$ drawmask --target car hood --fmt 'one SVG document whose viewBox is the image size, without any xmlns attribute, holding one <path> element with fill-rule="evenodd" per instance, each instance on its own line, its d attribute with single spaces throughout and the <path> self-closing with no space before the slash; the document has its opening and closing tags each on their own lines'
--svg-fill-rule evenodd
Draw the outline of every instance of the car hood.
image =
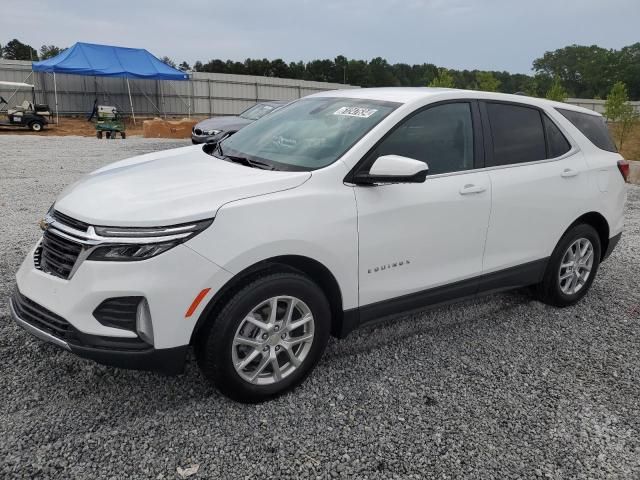
<svg viewBox="0 0 640 480">
<path fill-rule="evenodd" d="M 238 130 L 251 123 L 252 121 L 236 116 L 225 117 L 216 117 L 201 121 L 194 127 L 206 130 L 210 130 L 215 129 L 225 131 Z"/>
<path fill-rule="evenodd" d="M 312 176 L 310 172 L 271 171 L 253 168 L 219 159 L 204 153 L 201 146 L 193 146 L 152 153 L 117 162 L 90 173 L 64 190 L 55 202 L 55 209 L 64 214 L 93 225 L 114 226 L 162 226 L 176 224 L 213 217 L 221 206 L 228 202 L 294 188 L 302 184 Z"/>
</svg>

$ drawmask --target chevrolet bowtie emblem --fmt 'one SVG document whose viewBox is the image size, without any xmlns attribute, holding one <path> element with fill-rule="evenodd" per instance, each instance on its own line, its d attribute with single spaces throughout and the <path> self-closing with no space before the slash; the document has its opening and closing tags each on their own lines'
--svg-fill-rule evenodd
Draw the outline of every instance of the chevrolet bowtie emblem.
<svg viewBox="0 0 640 480">
<path fill-rule="evenodd" d="M 50 225 L 48 221 L 44 218 L 39 221 L 39 225 L 42 230 L 45 231 L 49 228 Z"/>
</svg>

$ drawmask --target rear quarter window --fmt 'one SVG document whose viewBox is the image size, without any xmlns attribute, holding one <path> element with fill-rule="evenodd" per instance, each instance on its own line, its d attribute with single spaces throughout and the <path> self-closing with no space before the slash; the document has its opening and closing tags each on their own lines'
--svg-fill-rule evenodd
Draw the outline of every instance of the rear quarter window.
<svg viewBox="0 0 640 480">
<path fill-rule="evenodd" d="M 612 152 L 617 152 L 615 145 L 611 138 L 610 134 L 605 121 L 603 117 L 559 108 L 555 109 L 560 113 L 569 121 L 598 148 Z"/>
<path fill-rule="evenodd" d="M 570 151 L 571 145 L 556 125 L 550 120 L 546 114 L 543 114 L 543 121 L 546 135 L 548 152 L 548 158 L 555 158 L 561 156 Z"/>
</svg>

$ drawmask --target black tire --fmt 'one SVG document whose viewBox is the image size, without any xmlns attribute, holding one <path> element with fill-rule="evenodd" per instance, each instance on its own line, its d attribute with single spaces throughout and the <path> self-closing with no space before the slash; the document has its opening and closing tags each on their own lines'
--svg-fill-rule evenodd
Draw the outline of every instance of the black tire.
<svg viewBox="0 0 640 480">
<path fill-rule="evenodd" d="M 105 135 L 106 139 L 110 139 L 111 137 L 111 132 L 107 131 L 106 133 L 105 131 Z"/>
<path fill-rule="evenodd" d="M 542 282 L 536 287 L 538 299 L 544 303 L 558 307 L 565 307 L 573 305 L 583 298 L 588 291 L 596 276 L 601 258 L 601 243 L 599 235 L 593 227 L 587 224 L 578 224 L 568 230 L 558 243 L 551 256 L 546 269 Z M 572 294 L 568 294 L 562 291 L 559 277 L 562 259 L 564 255 L 572 244 L 580 238 L 584 238 L 590 241 L 593 246 L 593 262 L 590 273 L 583 286 L 576 292 Z"/>
<path fill-rule="evenodd" d="M 237 401 L 245 403 L 258 403 L 285 393 L 303 382 L 321 358 L 329 338 L 331 322 L 331 312 L 329 304 L 322 290 L 309 278 L 297 272 L 281 272 L 268 274 L 250 281 L 246 286 L 233 295 L 201 334 L 195 348 L 198 364 L 205 377 L 210 381 L 224 394 Z M 297 368 L 278 382 L 267 385 L 256 385 L 242 378 L 235 369 L 232 358 L 233 340 L 236 332 L 247 315 L 260 303 L 273 297 L 290 295 L 300 299 L 308 306 L 314 318 L 314 327 L 313 340 L 306 357 Z"/>
<path fill-rule="evenodd" d="M 103 135 L 102 131 L 98 131 L 96 132 L 96 136 L 98 139 L 102 139 Z"/>
<path fill-rule="evenodd" d="M 121 132 L 121 137 L 123 140 L 126 139 L 126 134 L 125 132 Z"/>
<path fill-rule="evenodd" d="M 44 127 L 44 125 L 42 122 L 38 121 L 34 121 L 29 124 L 29 128 L 33 131 L 38 132 L 42 131 Z"/>
</svg>

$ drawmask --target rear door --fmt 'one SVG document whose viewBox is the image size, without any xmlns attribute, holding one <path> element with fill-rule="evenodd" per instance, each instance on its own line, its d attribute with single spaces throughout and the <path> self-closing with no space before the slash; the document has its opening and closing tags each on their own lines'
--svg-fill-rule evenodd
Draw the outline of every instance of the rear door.
<svg viewBox="0 0 640 480">
<path fill-rule="evenodd" d="M 545 111 L 525 104 L 486 101 L 481 103 L 481 108 L 486 141 L 486 160 L 492 186 L 492 208 L 484 258 L 484 274 L 516 267 L 515 273 L 523 275 L 522 284 L 535 282 L 562 233 L 577 218 L 586 198 L 586 165 L 582 153 L 571 144 L 559 125 Z"/>
</svg>

